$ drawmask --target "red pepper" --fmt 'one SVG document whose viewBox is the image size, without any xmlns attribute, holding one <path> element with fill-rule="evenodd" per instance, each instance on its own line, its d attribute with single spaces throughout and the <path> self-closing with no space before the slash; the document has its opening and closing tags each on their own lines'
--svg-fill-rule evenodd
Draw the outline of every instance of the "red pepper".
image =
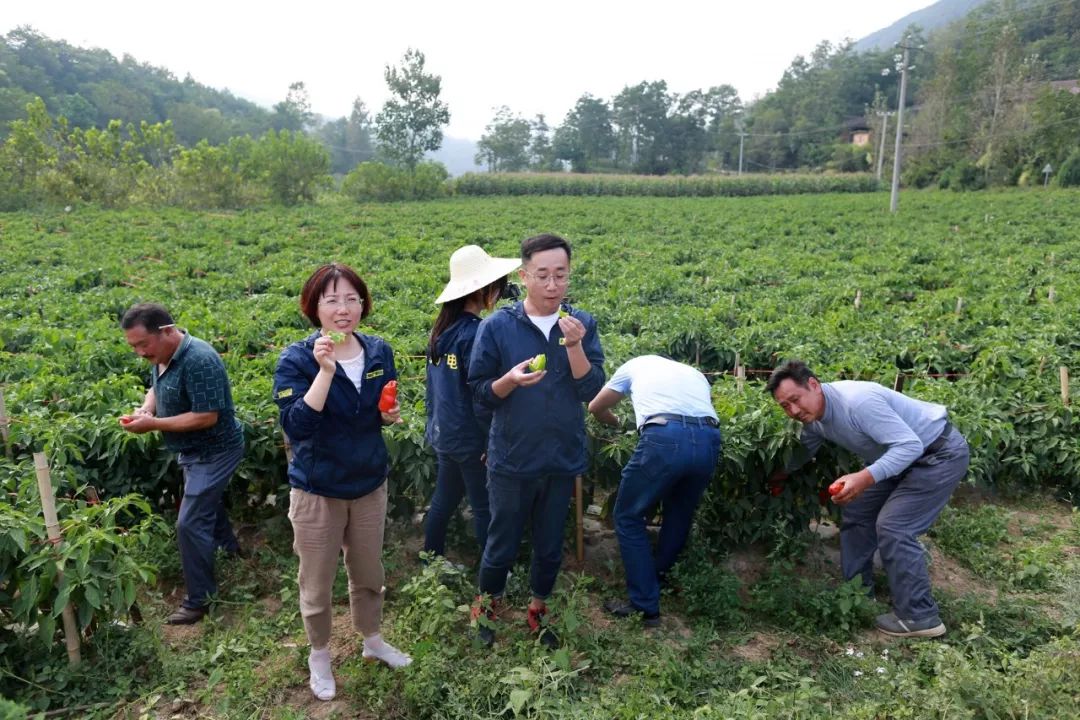
<svg viewBox="0 0 1080 720">
<path fill-rule="evenodd" d="M 828 492 L 830 496 L 835 496 L 843 490 L 845 484 L 842 480 L 838 480 L 829 485 Z"/>
<path fill-rule="evenodd" d="M 782 484 L 778 483 L 770 483 L 769 487 L 769 491 L 772 496 L 778 496 L 782 494 L 783 490 Z"/>
<path fill-rule="evenodd" d="M 391 380 L 383 387 L 378 404 L 378 409 L 382 412 L 389 412 L 397 403 L 397 384 L 396 380 Z"/>
<path fill-rule="evenodd" d="M 818 494 L 819 504 L 822 506 L 827 506 L 829 501 L 829 496 L 825 490 L 820 490 Z"/>
</svg>

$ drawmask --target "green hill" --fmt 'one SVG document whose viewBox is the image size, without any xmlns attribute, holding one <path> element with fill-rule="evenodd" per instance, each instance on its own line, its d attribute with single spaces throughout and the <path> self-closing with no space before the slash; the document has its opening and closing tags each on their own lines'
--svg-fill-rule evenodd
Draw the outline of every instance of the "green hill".
<svg viewBox="0 0 1080 720">
<path fill-rule="evenodd" d="M 180 81 L 165 69 L 140 62 L 128 55 L 119 60 L 106 50 L 81 48 L 47 38 L 29 27 L 19 27 L 0 38 L 0 137 L 6 135 L 9 121 L 25 116 L 25 105 L 39 95 L 52 116 L 64 115 L 74 127 L 103 127 L 114 118 L 129 123 L 172 121 L 178 141 L 190 145 L 204 138 L 218 144 L 235 135 L 259 134 L 274 126 L 274 114 L 254 103 L 198 83 L 189 76 Z"/>
</svg>

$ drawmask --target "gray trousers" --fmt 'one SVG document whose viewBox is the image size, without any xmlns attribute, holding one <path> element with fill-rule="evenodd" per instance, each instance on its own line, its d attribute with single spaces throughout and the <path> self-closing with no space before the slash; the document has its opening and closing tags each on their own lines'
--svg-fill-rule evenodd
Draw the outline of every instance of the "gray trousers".
<svg viewBox="0 0 1080 720">
<path fill-rule="evenodd" d="M 916 538 L 928 530 L 943 509 L 957 485 L 966 475 L 969 462 L 969 446 L 959 431 L 951 429 L 902 474 L 878 482 L 867 489 L 854 501 L 843 508 L 841 530 L 842 570 L 846 580 L 861 576 L 868 587 L 872 585 L 873 555 L 878 549 L 888 578 L 894 613 L 902 620 L 918 622 L 938 615 L 938 607 L 932 596 L 924 549 Z"/>
</svg>

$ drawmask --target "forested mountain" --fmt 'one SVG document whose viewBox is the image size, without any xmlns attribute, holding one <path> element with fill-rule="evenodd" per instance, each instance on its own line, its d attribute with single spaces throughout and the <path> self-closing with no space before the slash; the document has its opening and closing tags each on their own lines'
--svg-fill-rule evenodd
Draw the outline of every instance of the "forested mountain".
<svg viewBox="0 0 1080 720">
<path fill-rule="evenodd" d="M 808 57 L 796 56 L 771 92 L 749 104 L 720 76 L 711 87 L 676 93 L 661 79 L 628 84 L 610 99 L 584 93 L 558 125 L 542 116 L 527 119 L 501 106 L 476 146 L 475 161 L 492 171 L 553 170 L 653 174 L 804 170 L 865 171 L 891 159 L 900 74 L 896 48 L 858 50 L 856 45 L 822 42 Z M 904 179 L 907 184 L 980 185 L 1030 182 L 1047 163 L 1057 168 L 1080 147 L 1080 94 L 1074 84 L 1080 72 L 1080 0 L 944 0 L 910 17 L 936 30 L 907 27 L 904 40 L 911 50 L 904 136 Z M 0 133 L 39 94 L 52 116 L 64 115 L 74 127 L 104 126 L 111 118 L 126 122 L 171 120 L 176 139 L 188 147 L 205 138 L 214 146 L 238 135 L 258 136 L 268 129 L 304 130 L 328 148 L 332 173 L 344 174 L 361 162 L 379 156 L 376 139 L 379 117 L 358 98 L 350 116 L 328 121 L 311 113 L 303 83 L 294 83 L 287 98 L 268 112 L 254 104 L 125 57 L 118 61 L 105 51 L 74 48 L 24 28 L 9 33 L 0 44 Z M 452 163 L 455 173 L 469 168 L 464 143 L 455 143 Z M 960 19 L 940 27 L 941 20 L 972 5 L 978 6 Z"/>
<path fill-rule="evenodd" d="M 925 32 L 932 32 L 962 18 L 978 5 L 984 4 L 987 0 L 941 0 L 925 8 L 912 12 L 888 26 L 873 33 L 855 42 L 852 49 L 857 52 L 892 48 L 903 36 L 904 32 L 913 25 L 917 26 Z"/>
<path fill-rule="evenodd" d="M 0 137 L 6 136 L 9 121 L 26 116 L 26 105 L 36 97 L 42 97 L 51 115 L 66 117 L 71 127 L 105 127 L 111 119 L 119 119 L 123 124 L 171 120 L 178 140 L 191 146 L 204 137 L 217 145 L 236 135 L 261 133 L 275 126 L 275 115 L 252 102 L 201 84 L 189 76 L 180 81 L 165 69 L 141 63 L 126 54 L 120 61 L 106 50 L 74 47 L 63 41 L 54 41 L 29 28 L 17 28 L 0 39 Z"/>
</svg>

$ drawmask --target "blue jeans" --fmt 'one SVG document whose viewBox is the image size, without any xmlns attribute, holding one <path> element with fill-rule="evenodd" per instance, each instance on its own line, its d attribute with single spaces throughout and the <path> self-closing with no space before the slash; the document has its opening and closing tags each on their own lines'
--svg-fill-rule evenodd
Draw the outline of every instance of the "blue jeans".
<svg viewBox="0 0 1080 720">
<path fill-rule="evenodd" d="M 551 593 L 561 564 L 563 535 L 574 479 L 573 475 L 547 475 L 528 478 L 512 477 L 489 472 L 488 487 L 491 511 L 491 520 L 479 575 L 479 591 L 500 598 L 505 591 L 506 577 L 517 555 L 526 524 L 532 522 L 532 553 L 530 575 L 530 589 L 535 598 L 546 599 Z"/>
<path fill-rule="evenodd" d="M 715 471 L 721 445 L 720 430 L 703 424 L 670 420 L 667 425 L 645 425 L 635 451 L 623 471 L 614 510 L 615 527 L 623 562 L 630 604 L 649 615 L 659 614 L 659 576 L 671 569 L 687 540 L 696 508 Z M 654 553 L 646 528 L 647 521 L 661 502 L 663 519 Z"/>
<path fill-rule="evenodd" d="M 231 477 L 243 458 L 244 448 L 243 444 L 215 453 L 183 452 L 177 458 L 184 475 L 184 493 L 176 525 L 178 543 L 187 594 L 181 605 L 190 608 L 204 608 L 218 591 L 214 573 L 214 554 L 219 547 L 234 552 L 238 547 L 223 501 L 224 492 Z"/>
<path fill-rule="evenodd" d="M 878 549 L 888 578 L 894 613 L 902 620 L 916 622 L 938 616 L 938 606 L 933 598 L 923 548 L 916 537 L 929 529 L 947 503 L 957 485 L 966 475 L 969 462 L 969 446 L 959 432 L 953 430 L 937 452 L 927 452 L 899 476 L 880 480 L 842 509 L 841 535 L 842 568 L 845 579 L 861 576 L 867 587 L 872 586 L 873 554 Z"/>
<path fill-rule="evenodd" d="M 445 543 L 448 525 L 463 496 L 467 496 L 472 513 L 476 537 L 481 554 L 484 550 L 491 517 L 486 482 L 486 466 L 481 462 L 479 453 L 463 457 L 439 453 L 436 485 L 425 521 L 425 533 L 424 550 L 439 555 L 445 555 Z"/>
</svg>

